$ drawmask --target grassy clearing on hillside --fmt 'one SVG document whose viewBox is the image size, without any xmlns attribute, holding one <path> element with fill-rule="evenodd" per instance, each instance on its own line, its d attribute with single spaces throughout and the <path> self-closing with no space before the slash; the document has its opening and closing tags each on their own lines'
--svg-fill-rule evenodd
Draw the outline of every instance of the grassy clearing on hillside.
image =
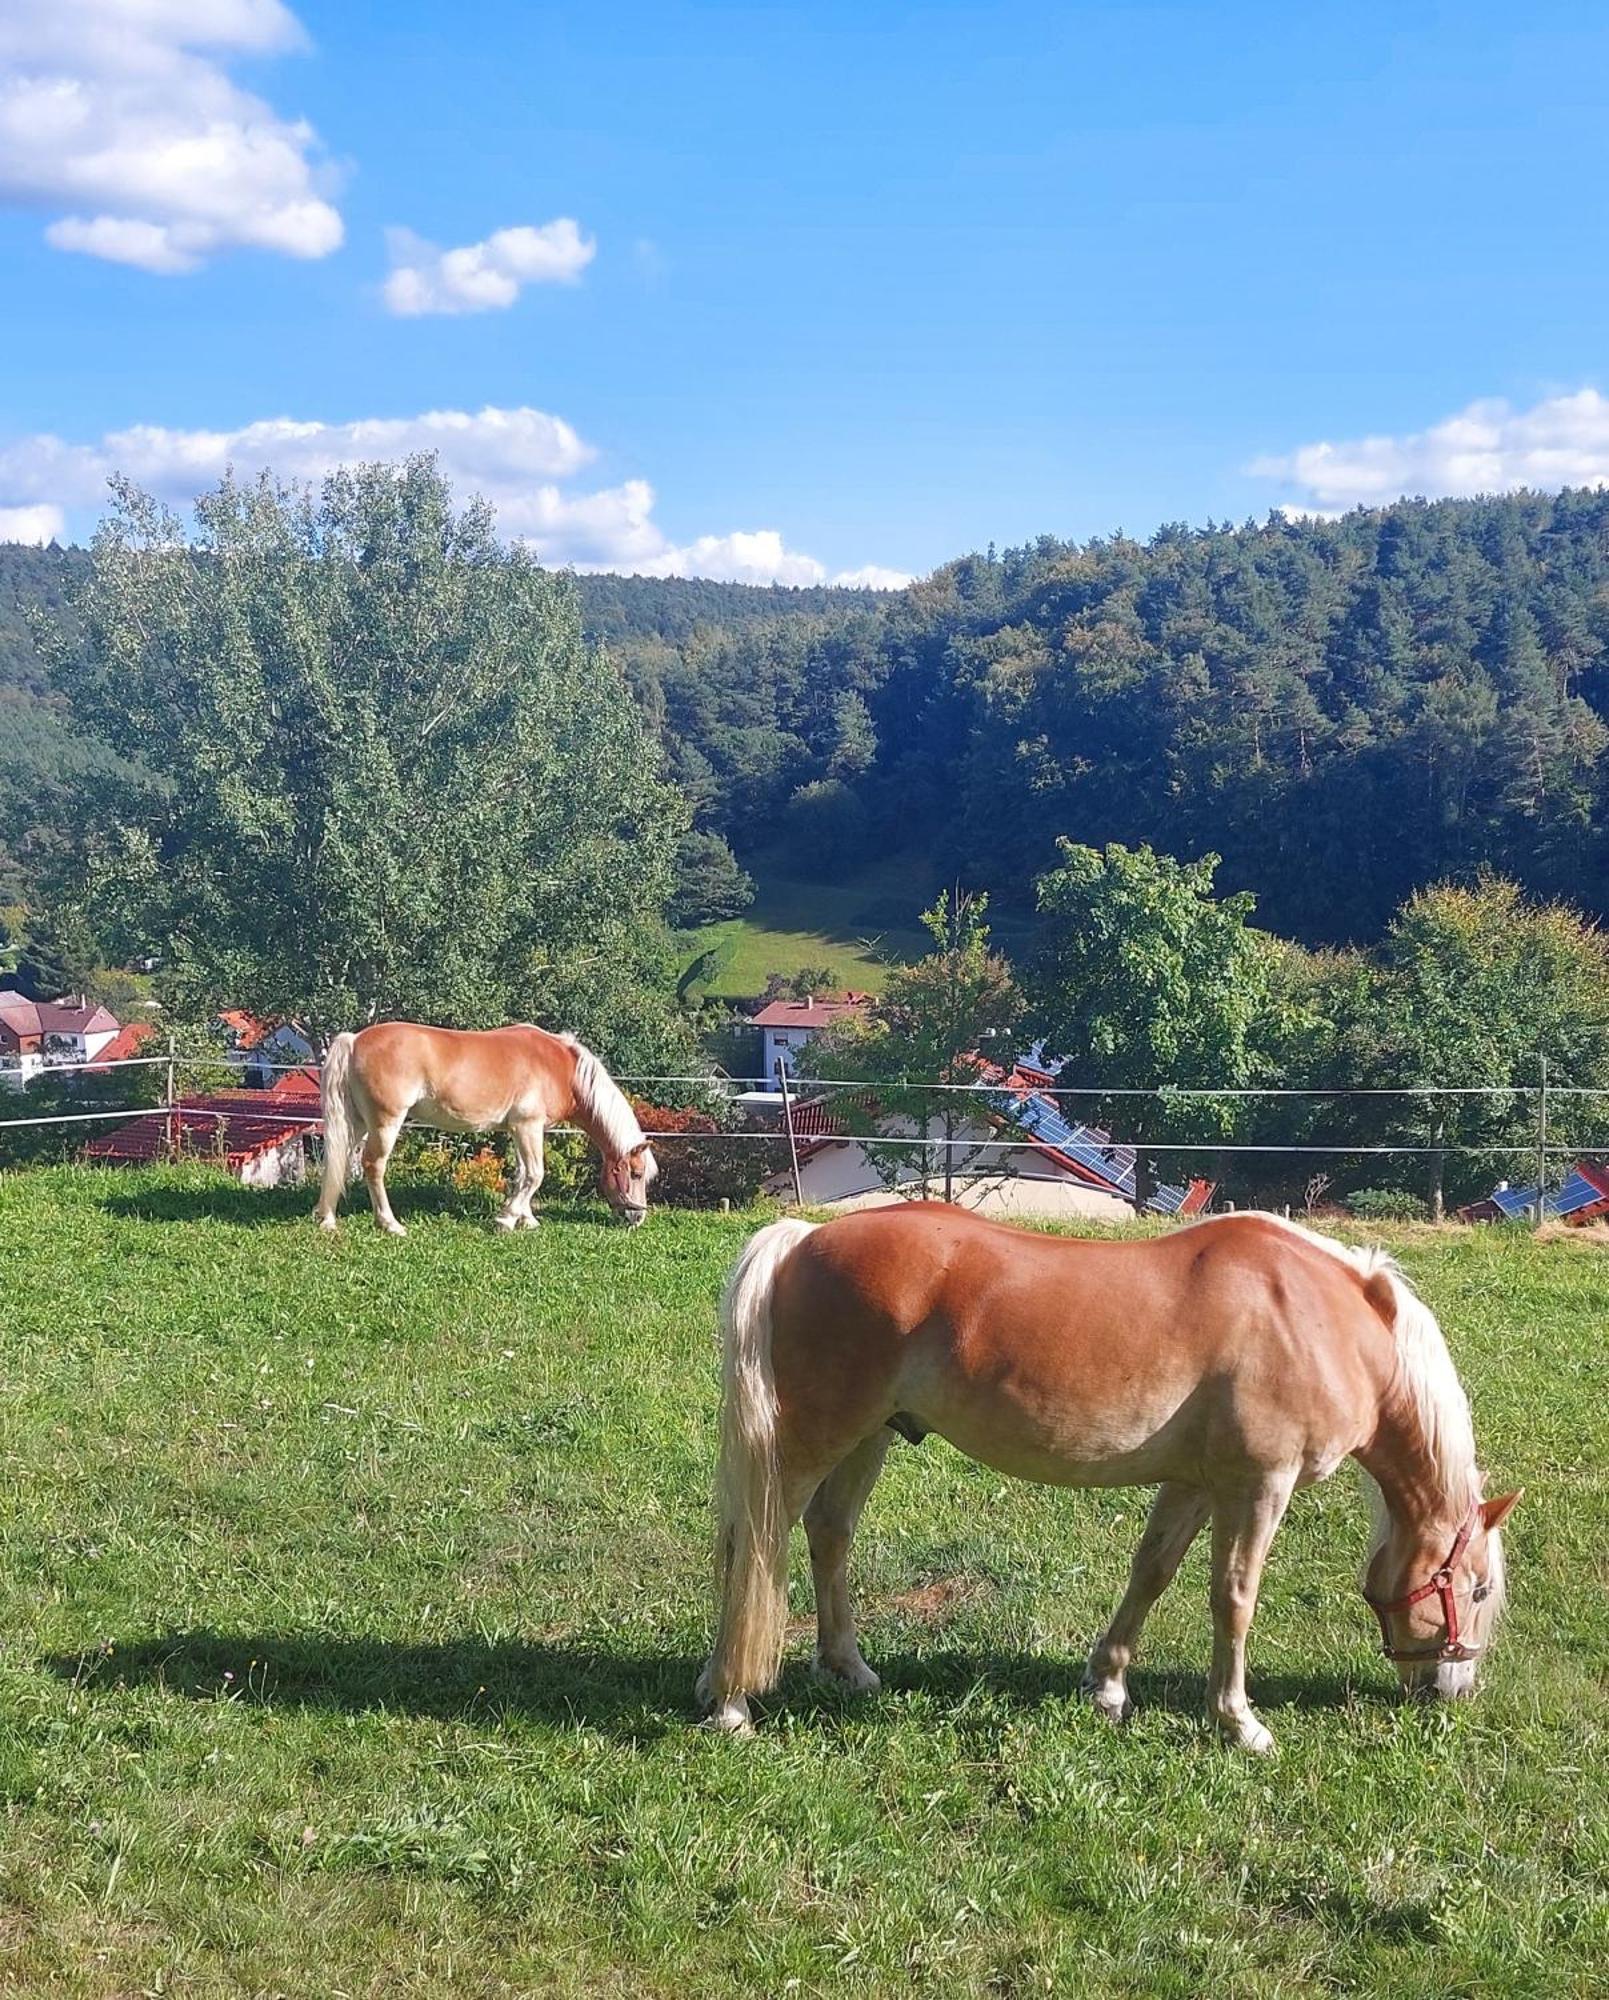
<svg viewBox="0 0 1609 2000">
<path fill-rule="evenodd" d="M 785 857 L 769 856 L 753 862 L 759 892 L 748 915 L 686 934 L 686 963 L 728 937 L 737 939 L 735 951 L 708 991 L 718 997 L 744 998 L 762 991 L 770 972 L 792 973 L 805 966 L 833 968 L 843 986 L 880 993 L 891 965 L 922 955 L 932 944 L 916 919 L 933 898 L 938 884 L 926 864 L 910 856 L 888 857 L 831 882 L 808 881 L 789 875 Z"/>
<path fill-rule="evenodd" d="M 360 1210 L 335 1240 L 312 1230 L 305 1196 L 256 1196 L 194 1173 L 0 1176 L 0 1631 L 0 1985 L 34 1995 L 909 1994 L 1546 1994 L 1600 1992 L 1609 1943 L 1609 1619 L 1604 1552 L 1609 1543 L 1609 1255 L 1512 1231 L 1403 1235 L 1403 1259 L 1450 1331 L 1494 1481 L 1528 1486 L 1510 1537 L 1513 1605 L 1477 1703 L 1452 1713 L 1399 1705 L 1354 1584 L 1367 1513 L 1348 1475 L 1298 1500 L 1274 1551 L 1253 1648 L 1253 1691 L 1283 1747 L 1271 1765 L 1220 1752 L 1199 1724 L 1207 1635 L 1201 1550 L 1154 1615 L 1128 1729 L 1106 1728 L 1078 1700 L 1079 1657 L 1119 1591 L 1146 1497 L 1011 1487 L 937 1442 L 897 1450 L 868 1510 L 855 1568 L 867 1655 L 885 1674 L 885 1696 L 852 1706 L 808 1684 L 801 1645 L 751 1744 L 694 1731 L 688 1693 L 708 1630 L 707 1496 L 716 1401 L 714 1296 L 751 1218 L 662 1213 L 629 1234 L 580 1209 L 516 1239 L 402 1188 L 407 1241 L 381 1240 Z M 795 1604 L 810 1605 L 801 1549 Z"/>
</svg>

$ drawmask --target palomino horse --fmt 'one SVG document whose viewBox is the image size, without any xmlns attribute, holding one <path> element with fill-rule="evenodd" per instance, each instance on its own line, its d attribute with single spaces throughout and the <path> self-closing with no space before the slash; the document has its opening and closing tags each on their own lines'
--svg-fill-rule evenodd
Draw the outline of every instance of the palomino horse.
<svg viewBox="0 0 1609 2000">
<path fill-rule="evenodd" d="M 387 1233 L 405 1234 L 389 1206 L 384 1171 L 406 1117 L 453 1133 L 505 1128 L 513 1134 L 517 1161 L 516 1185 L 495 1222 L 504 1229 L 537 1226 L 530 1204 L 543 1179 L 543 1137 L 549 1124 L 571 1119 L 585 1130 L 604 1156 L 599 1188 L 616 1214 L 633 1227 L 646 1217 L 649 1185 L 658 1171 L 654 1156 L 630 1104 L 596 1057 L 573 1038 L 526 1025 L 469 1033 L 398 1021 L 338 1035 L 329 1048 L 322 1075 L 325 1164 L 317 1215 L 321 1227 L 333 1231 L 354 1148 L 359 1145 L 376 1222 Z"/>
<path fill-rule="evenodd" d="M 1129 1710 L 1126 1676 L 1145 1616 L 1210 1518 L 1214 1643 L 1207 1695 L 1216 1727 L 1236 1747 L 1265 1753 L 1274 1741 L 1246 1700 L 1244 1651 L 1266 1553 L 1292 1493 L 1354 1456 L 1372 1480 L 1378 1504 L 1364 1590 L 1405 1686 L 1446 1695 L 1468 1693 L 1504 1594 L 1500 1527 L 1519 1495 L 1482 1500 L 1468 1404 L 1436 1321 L 1382 1251 L 1353 1250 L 1271 1216 L 1243 1212 L 1139 1242 L 1061 1239 L 1003 1226 L 943 1204 L 858 1212 L 820 1227 L 791 1218 L 765 1227 L 746 1246 L 726 1285 L 717 1557 L 722 1596 L 715 1644 L 697 1691 L 714 1727 L 748 1730 L 748 1696 L 774 1684 L 783 1645 L 789 1528 L 804 1513 L 816 1591 L 819 1672 L 853 1690 L 880 1684 L 859 1653 L 844 1569 L 851 1536 L 894 1433 L 937 1432 L 970 1457 L 1016 1477 L 1055 1485 L 1160 1485 L 1120 1606 L 1090 1656 L 1084 1690 L 1115 1721 Z"/>
</svg>

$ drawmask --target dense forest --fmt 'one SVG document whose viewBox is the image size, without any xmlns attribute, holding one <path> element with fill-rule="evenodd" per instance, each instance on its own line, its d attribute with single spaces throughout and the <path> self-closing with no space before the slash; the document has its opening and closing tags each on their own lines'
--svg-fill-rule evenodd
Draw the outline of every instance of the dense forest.
<svg viewBox="0 0 1609 2000">
<path fill-rule="evenodd" d="M 833 868 L 860 842 L 920 844 L 1006 909 L 1023 907 L 1060 834 L 1091 843 L 1147 841 L 1178 856 L 1222 853 L 1221 887 L 1256 891 L 1261 923 L 1312 943 L 1371 939 L 1414 886 L 1495 866 L 1538 891 L 1609 909 L 1609 493 L 1396 505 L 1330 522 L 1272 520 L 1258 527 L 1162 530 L 1149 541 L 1053 542 L 955 562 L 906 592 L 773 621 L 703 627 L 673 647 L 621 635 L 634 674 L 706 822 L 745 854 L 785 831 L 791 852 Z"/>
<path fill-rule="evenodd" d="M 586 628 L 619 653 L 705 833 L 724 836 L 745 860 L 785 839 L 792 862 L 832 873 L 869 844 L 917 848 L 992 895 L 1001 911 L 1024 910 L 1060 835 L 1091 843 L 1147 841 L 1177 856 L 1222 853 L 1221 888 L 1255 890 L 1260 924 L 1313 943 L 1373 939 L 1413 887 L 1495 866 L 1534 890 L 1609 912 L 1609 492 L 1396 505 L 1341 518 L 1160 531 L 1144 544 L 1121 537 L 967 557 L 892 596 L 609 577 L 578 579 Z M 78 553 L 0 550 L 0 836 L 14 885 L 35 828 L 47 825 L 51 775 L 80 752 L 52 707 L 28 633 L 25 606 L 59 611 Z"/>
</svg>

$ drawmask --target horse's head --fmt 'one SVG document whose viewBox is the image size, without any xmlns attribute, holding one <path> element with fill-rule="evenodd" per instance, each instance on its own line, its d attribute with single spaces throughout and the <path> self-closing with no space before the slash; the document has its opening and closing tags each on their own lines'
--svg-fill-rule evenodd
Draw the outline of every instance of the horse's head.
<svg viewBox="0 0 1609 2000">
<path fill-rule="evenodd" d="M 1404 1687 L 1412 1693 L 1449 1699 L 1473 1694 L 1479 1659 L 1489 1643 L 1506 1592 L 1501 1527 L 1521 1497 L 1518 1491 L 1477 1503 L 1450 1542 L 1395 1523 L 1370 1562 L 1363 1591 L 1380 1624 L 1385 1653 L 1395 1664 Z"/>
<path fill-rule="evenodd" d="M 648 1188 L 659 1171 L 651 1147 L 645 1142 L 627 1152 L 605 1159 L 600 1178 L 600 1190 L 611 1209 L 627 1227 L 636 1227 L 645 1220 L 648 1207 Z"/>
</svg>

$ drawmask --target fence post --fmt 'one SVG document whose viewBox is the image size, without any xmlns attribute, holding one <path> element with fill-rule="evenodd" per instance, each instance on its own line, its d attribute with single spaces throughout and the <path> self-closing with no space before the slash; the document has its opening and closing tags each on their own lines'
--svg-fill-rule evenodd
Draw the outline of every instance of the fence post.
<svg viewBox="0 0 1609 2000">
<path fill-rule="evenodd" d="M 803 1207 L 802 1187 L 786 1062 L 780 1056 L 775 1066 L 783 1100 L 784 1123 L 788 1140 L 796 1206 Z"/>
<path fill-rule="evenodd" d="M 1538 1191 L 1535 1213 L 1535 1222 L 1538 1229 L 1543 1225 L 1546 1215 L 1546 1191 L 1548 1138 L 1547 1059 L 1545 1054 L 1539 1054 L 1540 1074 L 1537 1150 Z"/>
<path fill-rule="evenodd" d="M 168 1154 L 170 1165 L 177 1160 L 179 1151 L 175 1109 L 176 1093 L 176 1045 L 174 1033 L 170 1030 L 167 1042 L 167 1059 L 165 1075 L 165 1096 Z"/>
</svg>

